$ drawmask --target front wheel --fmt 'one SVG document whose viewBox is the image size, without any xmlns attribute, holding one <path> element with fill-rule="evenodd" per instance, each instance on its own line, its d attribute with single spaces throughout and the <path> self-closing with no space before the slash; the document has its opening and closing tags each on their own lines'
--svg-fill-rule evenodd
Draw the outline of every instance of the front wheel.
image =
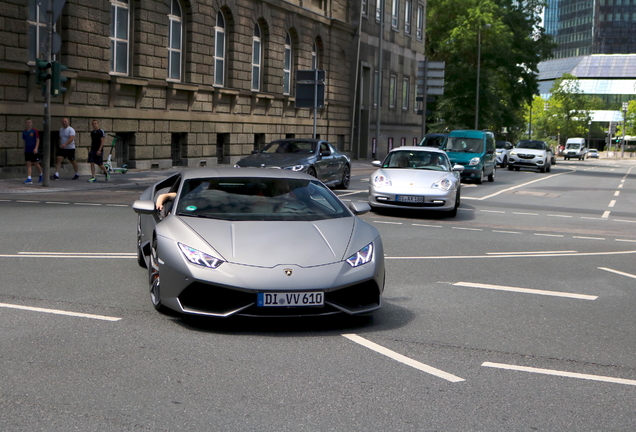
<svg viewBox="0 0 636 432">
<path fill-rule="evenodd" d="M 488 181 L 490 182 L 494 182 L 496 174 L 496 168 L 494 165 L 493 168 L 492 172 L 488 177 Z"/>
<path fill-rule="evenodd" d="M 317 177 L 316 170 L 312 167 L 311 167 L 307 170 L 307 174 L 311 176 L 316 178 Z"/>
<path fill-rule="evenodd" d="M 339 189 L 343 189 L 345 190 L 349 188 L 350 184 L 350 167 L 346 164 L 343 169 L 342 178 L 341 182 L 338 186 Z"/>
<path fill-rule="evenodd" d="M 507 158 L 505 155 L 501 164 L 501 168 L 506 168 L 508 164 L 507 159 Z"/>
<path fill-rule="evenodd" d="M 458 188 L 456 195 L 455 204 L 453 209 L 447 212 L 447 217 L 449 217 L 453 218 L 457 216 L 458 208 L 460 204 L 460 189 Z"/>
<path fill-rule="evenodd" d="M 138 215 L 137 230 L 137 257 L 138 265 L 143 268 L 147 268 L 147 265 L 143 253 L 141 244 L 142 242 L 141 218 L 141 215 Z"/>
<path fill-rule="evenodd" d="M 150 257 L 150 266 L 148 267 L 149 273 L 149 286 L 151 302 L 156 310 L 163 313 L 167 311 L 166 307 L 161 303 L 160 290 L 160 274 L 157 250 L 157 240 L 155 236 L 153 239 Z"/>
<path fill-rule="evenodd" d="M 485 175 L 485 173 L 483 169 L 482 168 L 480 175 L 481 176 L 477 179 L 476 180 L 476 184 L 481 184 L 483 183 L 483 179 Z"/>
</svg>

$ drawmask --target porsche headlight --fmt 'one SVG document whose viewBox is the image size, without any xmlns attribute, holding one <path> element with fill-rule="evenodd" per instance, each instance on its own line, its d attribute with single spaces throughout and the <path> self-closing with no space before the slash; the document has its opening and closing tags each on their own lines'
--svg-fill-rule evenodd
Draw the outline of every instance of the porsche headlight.
<svg viewBox="0 0 636 432">
<path fill-rule="evenodd" d="M 308 165 L 300 164 L 299 165 L 289 166 L 291 167 L 286 167 L 283 169 L 288 169 L 293 171 L 300 172 L 305 171 L 308 167 Z"/>
<path fill-rule="evenodd" d="M 391 181 L 389 177 L 383 174 L 378 174 L 373 176 L 372 180 L 373 186 L 380 188 L 383 187 L 392 185 Z"/>
<path fill-rule="evenodd" d="M 180 249 L 189 262 L 193 264 L 198 265 L 209 268 L 215 269 L 219 267 L 224 261 L 200 251 L 181 243 L 177 243 Z"/>
<path fill-rule="evenodd" d="M 480 163 L 480 159 L 479 157 L 475 157 L 470 160 L 469 165 L 470 166 L 478 165 Z"/>
<path fill-rule="evenodd" d="M 366 246 L 345 260 L 352 267 L 357 267 L 365 264 L 371 261 L 373 254 L 373 243 L 371 243 Z"/>
<path fill-rule="evenodd" d="M 451 189 L 453 185 L 453 183 L 450 179 L 446 178 L 444 178 L 435 182 L 432 186 L 433 189 L 438 189 L 443 191 L 447 191 Z"/>
</svg>

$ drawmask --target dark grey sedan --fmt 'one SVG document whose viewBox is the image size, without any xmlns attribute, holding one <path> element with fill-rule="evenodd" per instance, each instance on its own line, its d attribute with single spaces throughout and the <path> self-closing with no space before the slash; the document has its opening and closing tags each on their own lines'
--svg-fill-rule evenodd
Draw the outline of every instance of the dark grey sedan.
<svg viewBox="0 0 636 432">
<path fill-rule="evenodd" d="M 326 141 L 313 139 L 298 139 L 284 139 L 273 141 L 260 151 L 253 151 L 251 155 L 238 161 L 235 166 L 239 168 L 250 167 L 284 169 L 306 173 L 318 179 L 327 185 L 348 190 L 350 182 L 351 164 L 348 156 L 338 151 L 333 145 Z"/>
</svg>

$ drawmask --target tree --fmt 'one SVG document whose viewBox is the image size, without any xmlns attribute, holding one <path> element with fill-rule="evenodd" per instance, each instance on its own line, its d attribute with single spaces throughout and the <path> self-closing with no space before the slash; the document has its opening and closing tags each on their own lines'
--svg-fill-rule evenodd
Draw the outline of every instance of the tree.
<svg viewBox="0 0 636 432">
<path fill-rule="evenodd" d="M 479 124 L 485 128 L 500 130 L 503 126 L 512 129 L 524 127 L 524 116 L 534 95 L 538 92 L 537 75 L 539 62 L 548 58 L 555 44 L 539 25 L 539 14 L 544 5 L 543 0 L 532 0 L 521 2 L 510 0 L 428 0 L 427 7 L 426 52 L 430 60 L 446 61 L 445 93 L 437 105 L 435 117 L 444 119 L 444 125 L 434 125 L 432 129 L 446 128 L 451 129 L 470 128 L 474 126 L 477 85 L 477 51 L 478 33 L 481 33 L 481 53 L 479 89 Z"/>
<path fill-rule="evenodd" d="M 549 132 L 560 137 L 560 142 L 564 142 L 571 137 L 582 137 L 587 133 L 588 125 L 590 121 L 590 111 L 592 107 L 592 99 L 582 93 L 580 89 L 579 80 L 574 76 L 566 73 L 560 78 L 555 81 L 550 91 L 549 108 L 547 115 L 547 127 Z"/>
</svg>

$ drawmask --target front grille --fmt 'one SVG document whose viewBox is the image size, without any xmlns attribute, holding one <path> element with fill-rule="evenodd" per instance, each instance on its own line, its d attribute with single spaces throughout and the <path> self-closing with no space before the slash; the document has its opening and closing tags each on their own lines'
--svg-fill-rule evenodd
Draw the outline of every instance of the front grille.
<svg viewBox="0 0 636 432">
<path fill-rule="evenodd" d="M 200 282 L 194 282 L 181 292 L 178 298 L 183 308 L 215 314 L 225 314 L 231 311 L 238 309 L 256 301 L 256 294 L 252 293 L 239 291 L 212 284 L 207 284 Z"/>
<path fill-rule="evenodd" d="M 519 157 L 525 159 L 533 159 L 535 156 L 536 155 L 528 154 L 518 154 Z"/>
<path fill-rule="evenodd" d="M 387 204 L 399 206 L 416 208 L 431 207 L 440 207 L 446 205 L 445 201 L 441 203 L 432 203 L 428 202 L 420 203 L 402 202 L 396 201 L 383 200 L 376 198 L 376 202 L 383 204 Z"/>
</svg>

